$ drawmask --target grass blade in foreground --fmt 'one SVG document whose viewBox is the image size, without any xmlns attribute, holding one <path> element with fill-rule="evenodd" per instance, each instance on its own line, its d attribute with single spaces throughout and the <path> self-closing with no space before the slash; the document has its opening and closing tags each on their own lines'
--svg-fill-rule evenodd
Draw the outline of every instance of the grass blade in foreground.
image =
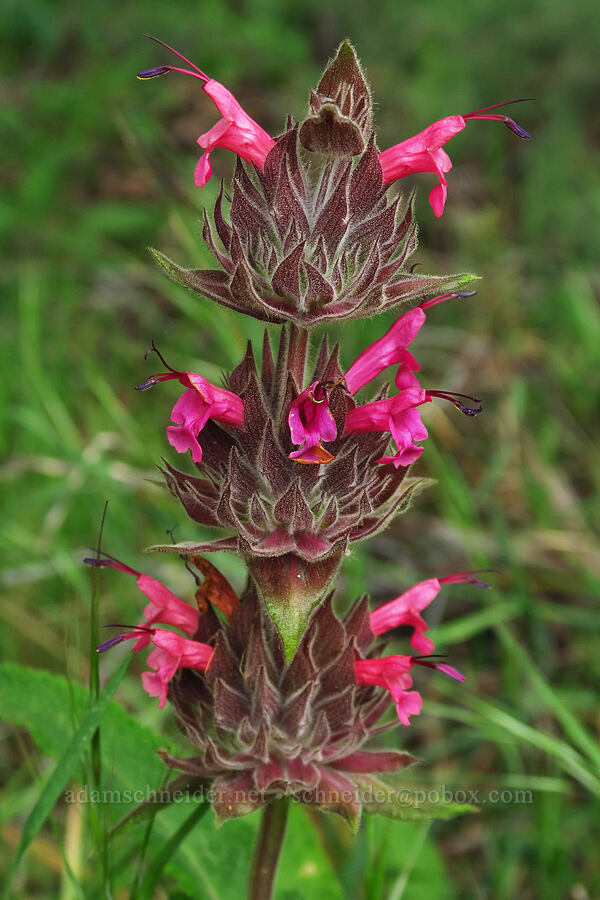
<svg viewBox="0 0 600 900">
<path fill-rule="evenodd" d="M 9 889 L 18 865 L 29 845 L 43 826 L 71 775 L 91 741 L 101 720 L 105 708 L 114 695 L 128 667 L 131 657 L 126 657 L 111 678 L 97 700 L 85 715 L 78 729 L 41 792 L 38 800 L 24 825 L 17 850 L 8 875 L 4 896 L 9 898 Z"/>
<path fill-rule="evenodd" d="M 199 820 L 204 816 L 210 807 L 208 801 L 201 801 L 164 846 L 161 852 L 155 857 L 145 875 L 138 890 L 135 895 L 135 900 L 152 900 L 159 879 L 164 867 L 176 851 L 181 843 L 194 827 Z"/>
</svg>

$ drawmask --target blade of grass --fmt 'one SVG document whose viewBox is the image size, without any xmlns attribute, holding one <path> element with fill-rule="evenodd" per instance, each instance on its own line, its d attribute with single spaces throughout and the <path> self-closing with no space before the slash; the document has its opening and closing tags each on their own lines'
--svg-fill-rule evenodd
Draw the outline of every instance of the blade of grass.
<svg viewBox="0 0 600 900">
<path fill-rule="evenodd" d="M 128 654 L 117 669 L 96 701 L 89 709 L 50 777 L 44 786 L 36 803 L 23 826 L 17 850 L 9 871 L 4 895 L 8 900 L 10 887 L 18 866 L 27 848 L 43 826 L 70 777 L 73 771 L 80 762 L 82 755 L 89 745 L 101 719 L 103 712 L 119 686 L 130 662 L 130 654 Z"/>
<path fill-rule="evenodd" d="M 403 867 L 401 874 L 395 882 L 388 896 L 388 900 L 401 900 L 419 855 L 425 842 L 431 823 L 430 821 L 426 821 L 419 826 L 414 837 L 411 848 L 405 861 Z"/>
<path fill-rule="evenodd" d="M 517 617 L 522 611 L 522 607 L 516 602 L 501 602 L 493 606 L 436 626 L 431 632 L 436 645 L 441 644 L 447 645 L 462 642 L 470 638 L 491 626 L 496 626 Z"/>
<path fill-rule="evenodd" d="M 570 740 L 584 752 L 600 772 L 600 749 L 595 740 L 566 706 L 506 626 L 499 622 L 495 627 L 496 633 L 507 651 L 516 659 L 540 698 L 552 711 L 563 727 Z"/>
<path fill-rule="evenodd" d="M 99 605 L 99 589 L 100 567 L 97 565 L 92 568 L 92 579 L 90 627 L 89 664 L 90 668 L 89 683 L 90 696 L 92 703 L 97 702 L 100 692 L 99 658 L 96 648 L 100 644 L 99 633 L 100 628 Z M 93 735 L 91 745 L 92 769 L 96 785 L 100 785 L 101 775 L 101 760 L 100 731 L 98 728 Z M 98 564 L 101 557 L 102 539 L 108 504 L 106 499 L 103 509 L 98 536 L 96 555 L 96 560 Z"/>
<path fill-rule="evenodd" d="M 525 724 L 506 712 L 485 701 L 471 696 L 470 701 L 473 706 L 484 718 L 498 726 L 502 729 L 546 752 L 558 760 L 559 764 L 583 785 L 594 794 L 600 798 L 600 779 L 585 767 L 585 761 L 578 752 L 565 742 Z"/>
<path fill-rule="evenodd" d="M 164 867 L 175 853 L 183 841 L 208 810 L 210 805 L 207 801 L 201 801 L 172 836 L 166 843 L 158 855 L 154 857 L 136 893 L 132 895 L 132 900 L 153 900 L 155 890 Z"/>
</svg>

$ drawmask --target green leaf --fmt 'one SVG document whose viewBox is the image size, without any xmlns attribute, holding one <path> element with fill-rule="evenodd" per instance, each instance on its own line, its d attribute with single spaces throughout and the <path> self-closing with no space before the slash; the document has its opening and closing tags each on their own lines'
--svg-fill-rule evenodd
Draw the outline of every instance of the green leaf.
<svg viewBox="0 0 600 900">
<path fill-rule="evenodd" d="M 6 721 L 28 729 L 37 745 L 43 753 L 55 759 L 60 758 L 67 748 L 75 730 L 74 721 L 81 719 L 89 702 L 88 690 L 77 684 L 69 684 L 63 677 L 34 669 L 6 663 L 0 665 L 0 716 Z M 166 770 L 156 751 L 163 745 L 165 740 L 140 724 L 119 705 L 113 702 L 106 706 L 102 720 L 102 767 L 108 783 L 105 787 L 110 792 L 109 819 L 114 824 L 127 812 L 148 798 L 162 783 Z M 80 797 L 72 798 L 88 802 L 90 798 L 84 790 Z"/>
<path fill-rule="evenodd" d="M 422 788 L 394 783 L 390 775 L 386 780 L 370 775 L 354 779 L 360 784 L 361 803 L 365 813 L 381 815 L 399 820 L 408 821 L 435 819 L 446 819 L 466 813 L 478 812 L 477 808 L 469 804 L 458 803 L 445 796 L 446 791 L 426 786 Z"/>
<path fill-rule="evenodd" d="M 6 889 L 7 893 L 19 863 L 26 849 L 42 827 L 89 744 L 100 722 L 107 705 L 112 698 L 126 671 L 130 661 L 129 654 L 122 662 L 103 690 L 84 716 L 79 727 L 64 751 L 54 771 L 46 783 L 33 809 L 29 815 L 22 830 L 16 853 L 10 868 Z"/>
<path fill-rule="evenodd" d="M 309 897 L 317 897 L 321 900 L 342 900 L 342 890 L 331 861 L 325 852 L 319 838 L 319 834 L 304 808 L 292 804 L 276 881 L 276 893 L 278 900 L 302 900 Z"/>
<path fill-rule="evenodd" d="M 580 722 L 549 683 L 524 649 L 515 638 L 508 628 L 498 623 L 496 629 L 497 633 L 505 648 L 517 661 L 540 699 L 554 714 L 563 727 L 571 742 L 586 755 L 600 772 L 600 750 L 598 746 L 596 736 L 592 735 Z"/>
<path fill-rule="evenodd" d="M 379 900 L 384 897 L 388 900 L 453 900 L 456 896 L 442 857 L 430 832 L 431 821 L 423 821 L 411 823 L 374 816 L 366 820 L 372 859 L 366 877 L 366 900 Z"/>
</svg>

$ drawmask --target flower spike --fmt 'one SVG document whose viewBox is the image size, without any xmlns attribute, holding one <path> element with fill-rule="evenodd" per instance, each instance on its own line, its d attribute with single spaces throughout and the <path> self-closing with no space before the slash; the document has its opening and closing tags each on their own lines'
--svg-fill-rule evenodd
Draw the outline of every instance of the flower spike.
<svg viewBox="0 0 600 900">
<path fill-rule="evenodd" d="M 473 297 L 474 274 L 429 275 L 412 263 L 419 242 L 413 195 L 404 200 L 387 189 L 394 180 L 420 171 L 434 174 L 430 201 L 437 216 L 443 213 L 451 162 L 444 145 L 475 119 L 499 121 L 524 140 L 530 137 L 498 104 L 443 119 L 380 154 L 373 128 L 373 99 L 352 45 L 344 40 L 310 98 L 307 116 L 299 123 L 289 118 L 276 141 L 244 111 L 230 91 L 173 48 L 153 38 L 172 57 L 137 76 L 145 80 L 176 72 L 192 77 L 219 109 L 218 122 L 197 140 L 203 150 L 193 178 L 201 188 L 211 175 L 210 152 L 219 147 L 238 154 L 230 187 L 222 183 L 211 214 L 206 210 L 201 235 L 216 263 L 212 269 L 184 268 L 156 251 L 151 252 L 169 276 L 201 297 L 267 324 L 260 359 L 251 344 L 239 364 L 215 385 L 198 373 L 172 368 L 153 341 L 145 359 L 156 353 L 158 369 L 137 387 L 141 392 L 168 380 L 179 383 L 167 433 L 170 444 L 203 469 L 180 471 L 164 459 L 161 470 L 170 491 L 193 522 L 222 535 L 173 542 L 154 548 L 179 556 L 193 580 L 189 604 L 158 581 L 100 550 L 86 562 L 131 575 L 147 599 L 138 625 L 119 624 L 97 648 L 100 654 L 126 641 L 134 652 L 148 646 L 148 669 L 142 674 L 143 688 L 163 706 L 170 700 L 179 726 L 194 747 L 188 759 L 161 753 L 164 763 L 207 785 L 219 820 L 248 813 L 282 795 L 341 814 L 355 827 L 362 807 L 397 815 L 397 793 L 385 776 L 415 761 L 409 754 L 393 750 L 365 751 L 363 744 L 394 724 L 386 714 L 395 704 L 398 720 L 407 727 L 424 705 L 412 679 L 428 680 L 421 670 L 436 670 L 460 684 L 466 678 L 433 644 L 425 611 L 447 584 L 486 586 L 481 572 L 467 571 L 424 580 L 372 610 L 367 595 L 358 599 L 343 617 L 336 612 L 332 586 L 351 544 L 382 532 L 430 480 L 409 475 L 405 468 L 420 458 L 427 435 L 421 408 L 439 397 L 471 417 L 482 411 L 480 401 L 465 394 L 423 387 L 415 341 L 434 307 L 447 301 Z M 346 369 L 326 332 L 314 359 L 310 329 L 349 319 L 368 319 L 402 309 Z M 203 554 L 224 549 L 237 554 L 246 576 L 240 596 Z M 391 789 L 383 802 L 368 797 L 371 772 Z M 400 627 L 409 630 L 403 654 L 384 655 L 383 644 L 402 638 Z M 383 375 L 390 383 L 359 402 L 359 395 Z M 275 346 L 271 335 L 280 324 L 281 332 Z"/>
</svg>

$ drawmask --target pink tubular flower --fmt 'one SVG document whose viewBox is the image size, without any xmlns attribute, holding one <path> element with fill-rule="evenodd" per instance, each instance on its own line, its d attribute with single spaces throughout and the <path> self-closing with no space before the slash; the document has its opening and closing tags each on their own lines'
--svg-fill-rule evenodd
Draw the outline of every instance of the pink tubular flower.
<svg viewBox="0 0 600 900">
<path fill-rule="evenodd" d="M 394 456 L 381 457 L 377 462 L 383 463 L 392 462 L 396 468 L 410 465 L 421 455 L 423 448 L 414 442 L 426 439 L 428 434 L 422 422 L 416 407 L 431 399 L 426 391 L 419 388 L 409 387 L 393 397 L 364 404 L 350 411 L 346 418 L 344 433 L 390 432 L 397 445 L 398 449 Z"/>
<path fill-rule="evenodd" d="M 425 310 L 446 300 L 472 297 L 475 291 L 445 293 L 423 302 L 417 307 L 400 317 L 383 336 L 364 350 L 346 372 L 345 382 L 350 393 L 354 394 L 391 365 L 399 365 L 394 382 L 401 393 L 393 397 L 359 406 L 347 414 L 344 433 L 389 432 L 396 442 L 398 449 L 394 455 L 380 457 L 378 463 L 393 463 L 395 467 L 411 465 L 424 450 L 414 442 L 425 440 L 428 434 L 416 407 L 437 397 L 448 400 L 466 415 L 476 415 L 482 409 L 466 407 L 458 398 L 467 396 L 443 391 L 422 390 L 414 373 L 421 370 L 419 365 L 407 348 L 426 320 Z"/>
<path fill-rule="evenodd" d="M 178 669 L 183 668 L 189 668 L 205 670 L 211 660 L 214 648 L 204 643 L 185 638 L 173 632 L 162 630 L 155 630 L 152 636 L 154 648 L 149 655 L 147 661 L 149 668 L 155 672 L 143 672 L 142 677 L 143 687 L 149 695 L 159 697 L 159 708 L 163 708 L 167 698 L 168 684 Z"/>
<path fill-rule="evenodd" d="M 217 81 L 208 77 L 205 73 L 175 50 L 156 38 L 151 38 L 184 61 L 192 69 L 186 69 L 173 66 L 161 66 L 138 73 L 138 78 L 143 80 L 163 75 L 170 71 L 178 71 L 199 79 L 202 83 L 202 88 L 215 104 L 222 117 L 213 127 L 198 138 L 197 142 L 206 152 L 202 154 L 196 166 L 194 180 L 196 186 L 202 188 L 211 177 L 210 152 L 217 147 L 232 151 L 245 160 L 254 164 L 262 170 L 266 156 L 275 143 L 271 136 L 246 113 L 230 91 Z"/>
<path fill-rule="evenodd" d="M 205 670 L 210 663 L 214 650 L 210 645 L 184 637 L 174 632 L 140 626 L 136 626 L 130 631 L 121 633 L 97 647 L 97 652 L 101 653 L 126 640 L 137 640 L 147 636 L 146 644 L 152 642 L 154 647 L 147 659 L 149 668 L 156 671 L 142 673 L 142 680 L 144 688 L 149 695 L 159 697 L 159 708 L 163 708 L 166 702 L 169 682 L 179 668 L 189 668 Z"/>
<path fill-rule="evenodd" d="M 419 365 L 407 348 L 425 322 L 426 316 L 423 308 L 417 307 L 403 315 L 394 323 L 384 336 L 374 342 L 364 350 L 346 372 L 345 383 L 351 394 L 355 394 L 363 387 L 389 366 L 399 364 L 411 371 L 420 371 Z"/>
<path fill-rule="evenodd" d="M 430 191 L 429 199 L 435 215 L 439 218 L 443 212 L 447 194 L 447 183 L 445 175 L 452 167 L 452 162 L 443 148 L 444 144 L 465 128 L 469 119 L 486 119 L 504 122 L 509 129 L 523 139 L 529 139 L 530 135 L 509 117 L 501 114 L 490 114 L 486 112 L 508 104 L 500 103 L 463 115 L 451 116 L 438 120 L 416 135 L 395 145 L 379 154 L 379 160 L 383 170 L 383 183 L 388 184 L 407 175 L 426 172 L 432 172 L 438 176 L 440 182 Z M 509 102 L 522 102 L 518 100 Z"/>
<path fill-rule="evenodd" d="M 132 651 L 136 652 L 147 646 L 151 640 L 151 631 L 146 627 L 156 624 L 170 625 L 179 628 L 191 637 L 196 631 L 198 626 L 199 612 L 166 588 L 162 583 L 148 575 L 139 572 L 113 558 L 103 558 L 99 560 L 90 557 L 83 562 L 93 565 L 112 568 L 135 576 L 137 586 L 151 602 L 144 609 L 142 621 L 138 625 L 140 632 L 130 634 L 137 639 Z"/>
<path fill-rule="evenodd" d="M 358 684 L 364 684 L 381 686 L 390 692 L 396 705 L 397 714 L 401 723 L 406 726 L 410 725 L 410 715 L 418 715 L 421 711 L 423 702 L 420 694 L 416 691 L 411 691 L 412 684 L 411 669 L 413 665 L 413 660 L 410 656 L 398 655 L 394 655 L 383 658 L 358 660 L 354 663 L 355 677 Z"/>
<path fill-rule="evenodd" d="M 425 636 L 428 626 L 419 614 L 438 594 L 442 585 L 452 583 L 470 583 L 485 587 L 490 587 L 486 583 L 482 582 L 470 573 L 461 573 L 439 578 L 432 578 L 417 584 L 393 600 L 381 606 L 370 614 L 370 626 L 373 634 L 377 636 L 401 625 L 411 626 L 414 630 L 410 645 L 421 654 L 431 654 L 435 648 L 433 642 Z"/>
<path fill-rule="evenodd" d="M 398 597 L 370 613 L 370 626 L 374 635 L 378 636 L 401 625 L 408 625 L 414 629 L 410 645 L 422 655 L 418 656 L 394 655 L 382 658 L 356 660 L 354 666 L 357 683 L 378 685 L 390 691 L 395 702 L 399 719 L 405 725 L 409 725 L 409 716 L 421 712 L 422 698 L 417 692 L 408 690 L 412 687 L 411 666 L 418 665 L 437 670 L 460 682 L 466 678 L 463 674 L 447 663 L 438 661 L 432 657 L 434 643 L 424 635 L 428 627 L 419 613 L 438 595 L 442 585 L 452 583 L 469 583 L 488 588 L 488 584 L 479 580 L 473 573 L 461 573 L 440 578 L 432 578 L 417 584 Z"/>
<path fill-rule="evenodd" d="M 153 344 L 152 349 L 170 371 L 152 375 L 144 382 L 137 386 L 137 390 L 145 390 L 162 381 L 177 379 L 186 389 L 174 406 L 171 415 L 171 421 L 175 422 L 176 426 L 168 426 L 166 430 L 169 443 L 181 454 L 190 449 L 194 463 L 200 463 L 202 459 L 202 450 L 197 438 L 209 419 L 242 428 L 244 423 L 244 408 L 242 399 L 232 392 L 214 385 L 199 374 L 188 372 L 180 372 L 169 367 Z"/>
<path fill-rule="evenodd" d="M 453 667 L 445 663 L 435 662 L 429 659 L 400 655 L 392 655 L 382 658 L 357 660 L 354 664 L 355 677 L 358 684 L 367 684 L 380 686 L 390 692 L 396 705 L 396 709 L 400 722 L 406 726 L 410 725 L 409 716 L 420 714 L 422 707 L 422 697 L 418 692 L 410 690 L 412 683 L 411 670 L 414 665 L 419 665 L 438 670 L 460 682 L 465 681 L 465 676 Z"/>
<path fill-rule="evenodd" d="M 327 386 L 324 382 L 315 381 L 306 389 L 291 403 L 288 417 L 291 439 L 294 444 L 302 446 L 297 450 L 290 453 L 288 457 L 302 463 L 317 464 L 330 462 L 334 457 L 322 446 L 321 441 L 333 441 L 337 435 L 337 427 L 333 416 L 329 408 L 329 400 L 327 392 Z"/>
</svg>

